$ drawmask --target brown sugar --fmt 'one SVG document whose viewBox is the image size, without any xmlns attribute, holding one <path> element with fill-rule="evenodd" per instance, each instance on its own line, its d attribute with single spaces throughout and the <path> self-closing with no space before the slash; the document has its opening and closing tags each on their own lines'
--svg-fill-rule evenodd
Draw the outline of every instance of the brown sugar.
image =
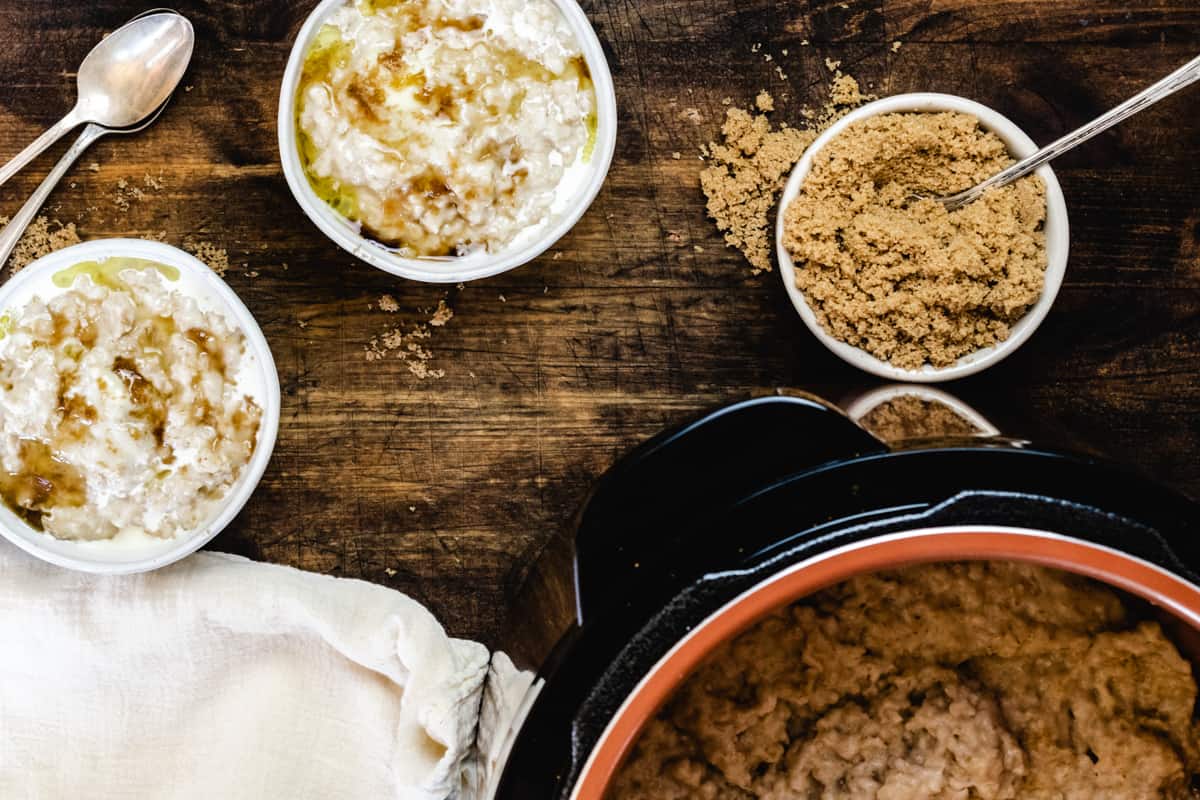
<svg viewBox="0 0 1200 800">
<path fill-rule="evenodd" d="M 858 81 L 853 77 L 838 72 L 831 85 L 830 98 L 832 103 L 837 106 L 856 106 L 862 104 L 866 99 L 861 91 Z"/>
<path fill-rule="evenodd" d="M 1044 230 L 1046 207 L 1044 183 L 1034 175 L 989 193 L 970 205 L 950 213 L 930 196 L 952 194 L 979 182 L 1014 162 L 1003 142 L 966 113 L 880 114 L 852 125 L 818 154 L 799 194 L 785 212 L 784 243 L 796 263 L 797 284 L 822 327 L 833 336 L 900 368 L 945 367 L 971 352 L 1002 342 L 1042 292 L 1047 262 Z"/>
<path fill-rule="evenodd" d="M 205 264 L 215 273 L 224 278 L 230 265 L 227 250 L 209 242 L 201 242 L 187 241 L 185 245 L 185 249 Z"/>
<path fill-rule="evenodd" d="M 855 106 L 871 98 L 862 94 L 855 79 L 836 70 L 838 62 L 831 62 L 836 73 L 828 102 L 818 113 L 805 109 L 805 127 L 773 127 L 765 113 L 775 110 L 775 100 L 767 91 L 759 92 L 754 107 L 765 114 L 756 114 L 737 108 L 728 109 L 722 132 L 722 142 L 711 142 L 701 149 L 702 155 L 712 163 L 700 173 L 700 182 L 707 199 L 707 210 L 729 245 L 740 250 L 750 263 L 755 274 L 771 270 L 771 213 L 794 166 L 819 133 Z"/>
<path fill-rule="evenodd" d="M 32 262 L 50 253 L 81 242 L 74 223 L 64 223 L 39 216 L 29 225 L 12 252 L 7 265 L 9 270 L 15 273 Z M 0 228 L 9 223 L 8 216 L 0 216 Z"/>
<path fill-rule="evenodd" d="M 714 163 L 700 173 L 701 186 L 707 198 L 707 210 L 725 236 L 726 242 L 742 251 L 756 272 L 771 270 L 768 224 L 769 214 L 794 165 L 816 136 L 814 132 L 789 127 L 773 130 L 767 116 L 754 116 L 742 109 L 730 108 L 722 131 L 724 143 L 710 143 L 708 148 Z"/>
<path fill-rule="evenodd" d="M 429 325 L 435 327 L 443 327 L 454 317 L 454 311 L 446 303 L 445 299 L 440 299 L 438 305 L 429 320 Z"/>
<path fill-rule="evenodd" d="M 453 318 L 453 311 L 442 298 L 427 321 L 403 326 L 396 326 L 373 338 L 364 347 L 364 357 L 369 362 L 377 362 L 390 357 L 399 359 L 415 377 L 421 380 L 445 378 L 445 370 L 433 366 L 435 355 L 425 342 L 433 337 L 432 328 L 442 328 Z M 384 295 L 379 302 L 380 309 L 388 313 L 394 313 L 399 310 L 399 303 L 390 295 Z"/>
<path fill-rule="evenodd" d="M 925 399 L 916 395 L 907 394 L 897 396 L 878 405 L 861 418 L 860 425 L 880 439 L 889 443 L 940 437 L 958 437 L 976 435 L 983 433 L 977 426 L 946 404 Z"/>
</svg>

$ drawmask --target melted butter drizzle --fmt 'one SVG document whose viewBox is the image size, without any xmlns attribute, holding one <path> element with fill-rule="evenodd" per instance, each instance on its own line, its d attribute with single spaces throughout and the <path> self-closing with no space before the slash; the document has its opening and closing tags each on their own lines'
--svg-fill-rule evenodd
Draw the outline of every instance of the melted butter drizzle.
<svg viewBox="0 0 1200 800">
<path fill-rule="evenodd" d="M 113 257 L 100 261 L 88 261 L 79 263 L 55 273 L 52 277 L 53 284 L 60 288 L 70 288 L 79 277 L 86 275 L 97 285 L 116 291 L 126 291 L 130 288 L 120 277 L 121 273 L 127 270 L 155 270 L 168 280 L 177 281 L 180 276 L 179 270 L 175 267 L 144 259 L 121 257 Z"/>
</svg>

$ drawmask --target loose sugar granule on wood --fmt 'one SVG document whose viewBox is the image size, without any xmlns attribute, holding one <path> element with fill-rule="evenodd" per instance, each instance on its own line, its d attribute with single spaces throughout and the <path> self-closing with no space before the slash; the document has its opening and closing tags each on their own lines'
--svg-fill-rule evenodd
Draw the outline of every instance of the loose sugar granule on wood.
<svg viewBox="0 0 1200 800">
<path fill-rule="evenodd" d="M 50 253 L 81 242 L 74 223 L 63 223 L 40 215 L 29 225 L 12 252 L 7 265 L 9 271 L 15 273 L 32 262 Z M 10 217 L 0 215 L 0 227 L 7 225 Z"/>
<path fill-rule="evenodd" d="M 444 378 L 445 370 L 433 367 L 434 353 L 424 342 L 432 338 L 431 328 L 442 328 L 453 318 L 453 310 L 442 298 L 427 321 L 403 326 L 396 326 L 373 338 L 364 347 L 364 354 L 367 362 L 377 362 L 387 358 L 398 358 L 416 378 L 423 380 Z M 389 295 L 384 295 L 379 302 L 380 309 L 392 314 L 399 310 L 399 303 Z"/>
<path fill-rule="evenodd" d="M 707 199 L 708 212 L 724 235 L 726 242 L 744 253 L 756 273 L 771 270 L 768 215 L 792 168 L 807 147 L 815 139 L 816 133 L 795 128 L 781 128 L 773 131 L 767 116 L 755 116 L 742 109 L 733 108 L 728 111 L 722 131 L 723 143 L 709 143 L 708 148 L 715 163 L 701 172 L 700 182 Z"/>
<path fill-rule="evenodd" d="M 436 327 L 443 327 L 454 317 L 454 311 L 446 303 L 445 299 L 441 299 L 429 320 L 429 325 Z"/>
<path fill-rule="evenodd" d="M 224 277 L 229 269 L 229 258 L 226 250 L 210 242 L 203 242 L 185 241 L 184 249 L 203 262 L 215 273 L 219 276 Z"/>
</svg>

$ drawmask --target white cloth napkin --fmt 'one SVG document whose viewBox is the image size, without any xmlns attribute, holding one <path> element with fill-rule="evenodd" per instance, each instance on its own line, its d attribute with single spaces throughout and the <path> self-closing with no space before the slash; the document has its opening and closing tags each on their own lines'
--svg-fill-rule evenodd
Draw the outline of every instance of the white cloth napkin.
<svg viewBox="0 0 1200 800">
<path fill-rule="evenodd" d="M 397 798 L 401 800 L 444 800 L 464 793 L 464 763 L 470 758 L 489 655 L 483 645 L 449 638 L 431 614 L 409 598 L 380 586 L 310 574 L 223 555 L 202 553 L 154 574 L 125 577 L 94 577 L 50 567 L 0 541 L 0 798 L 129 798 L 139 800 L 270 800 Z"/>
</svg>

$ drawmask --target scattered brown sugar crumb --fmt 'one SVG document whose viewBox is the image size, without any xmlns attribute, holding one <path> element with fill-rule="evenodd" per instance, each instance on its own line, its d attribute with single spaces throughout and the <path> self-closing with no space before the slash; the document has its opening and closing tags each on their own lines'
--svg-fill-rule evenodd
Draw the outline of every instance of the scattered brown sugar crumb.
<svg viewBox="0 0 1200 800">
<path fill-rule="evenodd" d="M 160 191 L 165 188 L 166 182 L 162 175 L 154 176 L 148 173 L 143 176 L 143 183 L 146 187 L 156 191 Z"/>
<path fill-rule="evenodd" d="M 427 324 L 418 324 L 410 327 L 407 332 L 401 327 L 394 328 L 377 337 L 372 338 L 364 348 L 366 361 L 373 362 L 392 356 L 402 361 L 413 375 L 422 380 L 430 378 L 439 379 L 445 376 L 444 370 L 431 368 L 430 363 L 434 357 L 432 352 L 421 342 L 431 336 Z"/>
<path fill-rule="evenodd" d="M 892 42 L 891 47 L 891 52 L 894 53 L 898 52 L 901 48 L 903 44 L 901 40 L 897 40 Z"/>
<path fill-rule="evenodd" d="M 129 210 L 134 202 L 140 202 L 145 196 L 145 192 L 140 188 L 130 183 L 126 179 L 122 178 L 118 180 L 116 189 L 113 195 L 113 203 L 119 210 L 124 212 Z"/>
<path fill-rule="evenodd" d="M 443 297 L 427 321 L 403 326 L 395 326 L 384 333 L 371 339 L 363 349 L 367 362 L 376 362 L 388 358 L 396 358 L 403 362 L 410 372 L 419 379 L 442 379 L 445 375 L 444 369 L 433 368 L 434 352 L 424 343 L 432 337 L 431 328 L 442 328 L 453 318 L 453 312 Z M 399 304 L 389 295 L 384 295 L 379 302 L 379 309 L 392 314 L 399 309 Z"/>
<path fill-rule="evenodd" d="M 15 273 L 32 262 L 50 253 L 81 242 L 74 223 L 63 223 L 39 215 L 27 228 L 14 249 L 7 264 L 10 273 Z M 9 217 L 0 215 L 0 228 L 9 223 Z"/>
<path fill-rule="evenodd" d="M 999 136 L 982 130 L 974 117 L 956 112 L 879 115 L 853 125 L 819 153 L 797 199 L 785 211 L 784 243 L 796 262 L 797 284 L 826 332 L 900 368 L 946 367 L 968 354 L 1002 341 L 1042 292 L 1047 261 L 1043 227 L 1046 216 L 1045 186 L 1035 175 L 993 192 L 953 213 L 931 198 L 915 199 L 913 195 L 946 195 L 968 188 L 1014 162 Z"/>
<path fill-rule="evenodd" d="M 433 313 L 429 321 L 429 325 L 435 327 L 443 327 L 454 317 L 454 311 L 446 303 L 445 299 L 441 299 Z"/>
<path fill-rule="evenodd" d="M 707 209 L 728 244 L 740 250 L 750 263 L 755 274 L 771 270 L 770 214 L 793 168 L 807 148 L 822 130 L 847 111 L 867 98 L 858 93 L 855 99 L 841 91 L 837 99 L 832 97 L 820 114 L 808 110 L 805 115 L 806 127 L 773 127 L 766 116 L 739 109 L 729 109 L 722 130 L 722 142 L 712 142 L 701 149 L 701 154 L 712 162 L 700 175 L 701 186 L 707 198 Z M 764 90 L 756 99 L 756 109 L 765 112 L 774 107 L 774 99 Z M 834 104 L 838 98 L 849 102 Z"/>
<path fill-rule="evenodd" d="M 831 101 L 835 106 L 856 106 L 861 104 L 867 99 L 861 91 L 858 81 L 853 77 L 839 72 L 835 77 L 832 83 L 830 95 Z"/>
<path fill-rule="evenodd" d="M 229 258 L 225 249 L 208 242 L 185 242 L 184 249 L 206 264 L 211 270 L 219 276 L 224 277 L 229 269 Z"/>
<path fill-rule="evenodd" d="M 795 128 L 772 129 L 767 116 L 753 116 L 744 109 L 729 109 L 722 131 L 724 144 L 710 143 L 709 148 L 714 164 L 701 172 L 700 182 L 707 199 L 708 212 L 724 235 L 726 242 L 742 251 L 756 272 L 771 270 L 768 224 L 769 213 L 791 170 L 809 144 L 815 139 L 816 133 Z"/>
<path fill-rule="evenodd" d="M 758 110 L 765 113 L 775 111 L 775 106 L 774 99 L 770 93 L 763 89 L 756 97 L 755 104 Z"/>
<path fill-rule="evenodd" d="M 932 401 L 913 394 L 905 394 L 897 396 L 874 407 L 858 421 L 860 425 L 880 439 L 888 443 L 939 437 L 968 436 L 984 433 L 980 429 L 945 403 Z"/>
</svg>

